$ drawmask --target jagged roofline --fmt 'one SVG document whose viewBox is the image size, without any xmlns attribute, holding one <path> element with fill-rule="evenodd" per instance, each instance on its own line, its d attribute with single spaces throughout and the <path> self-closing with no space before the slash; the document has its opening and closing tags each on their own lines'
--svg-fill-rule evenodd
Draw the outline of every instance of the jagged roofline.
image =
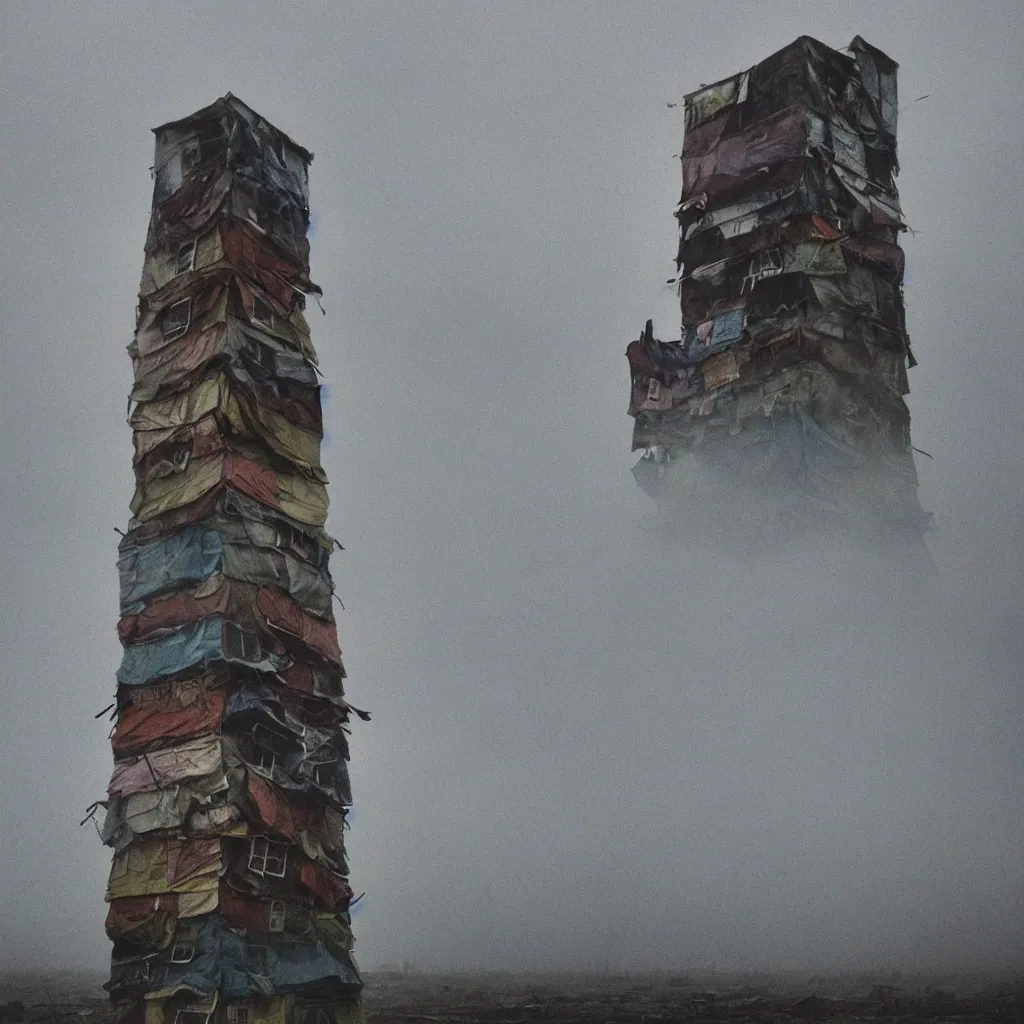
<svg viewBox="0 0 1024 1024">
<path fill-rule="evenodd" d="M 220 114 L 228 108 L 244 116 L 247 112 L 253 119 L 261 120 L 272 128 L 293 151 L 298 154 L 307 166 L 313 161 L 314 154 L 297 143 L 263 116 L 230 92 L 205 107 L 183 118 L 164 123 L 152 129 L 153 133 L 158 135 L 168 130 L 185 130 L 193 124 L 200 123 Z"/>
<path fill-rule="evenodd" d="M 843 51 L 835 50 L 815 38 L 808 35 L 802 35 L 790 43 L 764 58 L 750 67 L 755 67 L 772 59 L 782 53 L 795 47 L 804 47 L 812 46 L 841 57 L 846 55 Z M 877 59 L 886 62 L 894 71 L 899 67 L 898 63 L 882 51 L 868 43 L 857 34 L 846 49 L 853 50 L 860 48 L 865 49 Z M 708 89 L 722 85 L 736 77 L 735 73 L 715 82 L 703 84 L 698 88 L 684 95 L 683 100 L 685 102 Z"/>
</svg>

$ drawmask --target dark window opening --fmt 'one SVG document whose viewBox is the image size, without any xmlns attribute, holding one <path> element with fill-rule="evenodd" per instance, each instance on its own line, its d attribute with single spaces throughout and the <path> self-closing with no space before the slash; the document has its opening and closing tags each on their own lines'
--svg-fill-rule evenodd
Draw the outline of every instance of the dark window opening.
<svg viewBox="0 0 1024 1024">
<path fill-rule="evenodd" d="M 252 663 L 260 661 L 260 646 L 257 634 L 242 630 L 235 623 L 225 623 L 224 632 L 224 649 L 228 658 L 244 662 Z"/>
<path fill-rule="evenodd" d="M 162 333 L 164 338 L 168 340 L 180 337 L 186 333 L 190 324 L 191 302 L 190 297 L 174 303 L 164 312 L 162 320 Z"/>
<path fill-rule="evenodd" d="M 253 727 L 253 739 L 259 745 L 280 756 L 287 752 L 289 745 L 287 738 L 258 723 Z"/>
<path fill-rule="evenodd" d="M 256 874 L 263 876 L 284 877 L 287 857 L 287 848 L 285 844 L 270 841 L 263 837 L 254 837 L 251 841 L 248 868 Z"/>
<path fill-rule="evenodd" d="M 264 300 L 256 295 L 253 302 L 252 318 L 253 322 L 260 324 L 269 328 L 274 327 L 274 315 L 272 307 Z"/>
<path fill-rule="evenodd" d="M 178 275 L 193 270 L 195 266 L 196 246 L 196 241 L 192 240 L 181 245 L 177 253 L 175 273 Z"/>
</svg>

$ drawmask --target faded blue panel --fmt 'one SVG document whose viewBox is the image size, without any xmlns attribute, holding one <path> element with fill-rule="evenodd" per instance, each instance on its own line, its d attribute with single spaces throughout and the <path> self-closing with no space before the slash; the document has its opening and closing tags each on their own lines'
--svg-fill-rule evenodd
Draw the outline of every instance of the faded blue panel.
<svg viewBox="0 0 1024 1024">
<path fill-rule="evenodd" d="M 252 710 L 259 710 L 276 720 L 284 723 L 285 719 L 283 708 L 275 690 L 267 684 L 259 683 L 248 683 L 232 693 L 227 702 L 223 715 L 224 719 Z"/>
<path fill-rule="evenodd" d="M 731 310 L 715 318 L 711 338 L 712 347 L 725 346 L 739 340 L 742 334 L 743 320 L 743 310 Z"/>
<path fill-rule="evenodd" d="M 229 654 L 224 645 L 224 617 L 219 615 L 206 618 L 174 630 L 158 641 L 124 647 L 122 662 L 117 674 L 118 683 L 124 685 L 141 685 L 155 678 L 173 675 L 192 668 L 204 669 L 215 662 L 230 661 L 248 665 L 256 670 L 271 673 L 281 671 L 288 661 L 271 654 L 259 652 L 254 634 L 246 634 L 253 643 L 252 657 L 240 657 Z"/>
<path fill-rule="evenodd" d="M 722 350 L 741 340 L 743 328 L 743 310 L 730 310 L 714 319 L 712 328 L 706 343 L 701 342 L 696 326 L 690 325 L 685 327 L 683 343 L 687 358 L 692 361 L 697 361 Z"/>
<path fill-rule="evenodd" d="M 162 987 L 188 986 L 204 992 L 219 990 L 221 998 L 231 1000 L 292 990 L 314 983 L 333 979 L 354 989 L 362 987 L 362 980 L 351 958 L 339 960 L 319 941 L 307 944 L 290 941 L 274 936 L 243 935 L 228 928 L 222 919 L 214 915 L 203 920 L 199 928 L 195 956 L 188 964 L 168 964 Z"/>
<path fill-rule="evenodd" d="M 118 563 L 121 591 L 121 607 L 123 613 L 147 597 L 183 583 L 203 581 L 219 566 L 222 552 L 222 543 L 218 532 L 197 526 L 187 526 L 171 535 L 141 546 L 133 545 L 121 554 Z"/>
<path fill-rule="evenodd" d="M 296 944 L 277 943 L 271 950 L 271 956 L 276 959 L 271 968 L 271 978 L 275 988 L 293 989 L 326 979 L 333 978 L 346 985 L 361 986 L 362 981 L 352 961 L 344 962 L 334 957 L 319 939 L 313 947 Z"/>
<path fill-rule="evenodd" d="M 201 666 L 223 659 L 223 616 L 213 616 L 177 629 L 158 641 L 125 647 L 121 665 L 117 673 L 118 683 L 124 685 L 141 685 L 154 678 L 176 674 L 194 666 Z"/>
<path fill-rule="evenodd" d="M 801 429 L 803 458 L 806 472 L 805 485 L 810 491 L 831 497 L 836 487 L 840 487 L 850 479 L 850 475 L 862 461 L 861 456 L 854 450 L 826 433 L 803 408 L 798 406 L 796 410 Z"/>
</svg>

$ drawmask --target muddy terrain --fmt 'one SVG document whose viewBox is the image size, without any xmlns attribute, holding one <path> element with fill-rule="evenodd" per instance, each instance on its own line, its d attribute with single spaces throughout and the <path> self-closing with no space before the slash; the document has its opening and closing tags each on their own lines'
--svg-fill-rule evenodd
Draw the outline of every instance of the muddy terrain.
<svg viewBox="0 0 1024 1024">
<path fill-rule="evenodd" d="M 1024 979 L 968 977 L 907 978 L 900 976 L 745 976 L 710 973 L 629 975 L 430 974 L 413 971 L 366 971 L 365 1011 L 368 1024 L 585 1024 L 636 1024 L 655 1021 L 754 1022 L 829 1021 L 833 1024 L 870 1020 L 932 1022 L 1024 1021 Z M 102 977 L 68 973 L 49 976 L 11 975 L 0 978 L 0 1024 L 114 1024 L 117 1018 L 101 989 Z"/>
</svg>

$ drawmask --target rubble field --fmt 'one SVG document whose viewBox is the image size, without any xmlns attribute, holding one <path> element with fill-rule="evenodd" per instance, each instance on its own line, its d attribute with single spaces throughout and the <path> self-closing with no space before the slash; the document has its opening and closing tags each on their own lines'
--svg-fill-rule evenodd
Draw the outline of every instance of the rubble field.
<svg viewBox="0 0 1024 1024">
<path fill-rule="evenodd" d="M 534 1022 L 632 1024 L 648 1021 L 722 1021 L 737 1022 L 831 1021 L 835 1024 L 868 1020 L 949 1022 L 1024 1021 L 1024 979 L 971 976 L 917 978 L 858 975 L 739 975 L 705 972 L 682 974 L 522 974 L 500 973 L 451 974 L 387 971 L 367 971 L 362 1005 L 368 1024 L 530 1024 Z M 45 976 L 21 974 L 0 978 L 0 1024 L 114 1024 L 118 1017 L 101 988 L 103 977 L 77 974 Z"/>
</svg>

